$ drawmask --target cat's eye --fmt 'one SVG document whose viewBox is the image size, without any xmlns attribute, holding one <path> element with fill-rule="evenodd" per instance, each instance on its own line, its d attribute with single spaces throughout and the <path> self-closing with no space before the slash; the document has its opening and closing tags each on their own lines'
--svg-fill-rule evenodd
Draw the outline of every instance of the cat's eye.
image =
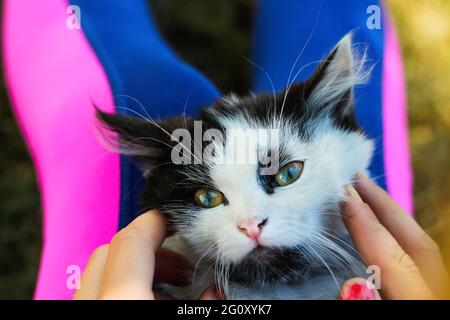
<svg viewBox="0 0 450 320">
<path fill-rule="evenodd" d="M 301 175 L 303 170 L 304 165 L 304 161 L 294 161 L 285 165 L 281 168 L 279 170 L 275 176 L 275 182 L 277 186 L 286 186 L 291 184 L 297 180 Z"/>
<path fill-rule="evenodd" d="M 195 200 L 201 207 L 206 208 L 213 208 L 223 203 L 224 199 L 224 198 L 223 194 L 219 191 L 214 190 L 205 188 L 199 188 L 195 193 L 194 198 Z"/>
</svg>

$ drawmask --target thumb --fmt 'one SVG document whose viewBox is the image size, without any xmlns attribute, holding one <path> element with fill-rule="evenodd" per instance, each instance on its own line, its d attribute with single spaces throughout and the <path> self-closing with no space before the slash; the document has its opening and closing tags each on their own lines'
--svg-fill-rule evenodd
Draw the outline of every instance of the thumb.
<svg viewBox="0 0 450 320">
<path fill-rule="evenodd" d="M 371 285 L 367 279 L 361 278 L 353 278 L 348 280 L 342 285 L 338 299 L 341 300 L 381 300 L 381 297 L 377 289 L 368 287 Z"/>
</svg>

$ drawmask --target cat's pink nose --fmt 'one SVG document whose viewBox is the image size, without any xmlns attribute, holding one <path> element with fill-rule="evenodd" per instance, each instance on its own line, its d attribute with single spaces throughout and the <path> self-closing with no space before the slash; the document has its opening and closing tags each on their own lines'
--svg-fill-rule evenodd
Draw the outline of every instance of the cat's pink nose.
<svg viewBox="0 0 450 320">
<path fill-rule="evenodd" d="M 264 226 L 267 222 L 268 219 L 251 218 L 249 219 L 243 220 L 242 222 L 238 223 L 237 227 L 239 231 L 243 233 L 248 237 L 252 239 L 257 240 L 261 233 Z"/>
</svg>

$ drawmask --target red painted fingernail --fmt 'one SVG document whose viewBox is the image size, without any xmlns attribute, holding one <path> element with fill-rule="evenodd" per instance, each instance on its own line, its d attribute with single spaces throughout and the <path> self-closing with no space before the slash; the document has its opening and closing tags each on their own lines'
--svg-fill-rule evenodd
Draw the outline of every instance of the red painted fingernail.
<svg viewBox="0 0 450 320">
<path fill-rule="evenodd" d="M 352 285 L 351 285 L 343 289 L 341 293 L 341 300 L 377 300 L 375 292 L 367 287 L 366 285 L 357 283 Z"/>
<path fill-rule="evenodd" d="M 214 291 L 214 293 L 217 299 L 219 300 L 223 300 L 224 298 L 224 294 L 222 288 L 215 286 Z"/>
</svg>

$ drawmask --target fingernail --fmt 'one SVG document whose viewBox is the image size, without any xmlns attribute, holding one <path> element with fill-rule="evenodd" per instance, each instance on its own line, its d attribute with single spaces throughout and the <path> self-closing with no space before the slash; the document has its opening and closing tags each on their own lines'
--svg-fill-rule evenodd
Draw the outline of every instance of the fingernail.
<svg viewBox="0 0 450 320">
<path fill-rule="evenodd" d="M 214 293 L 217 299 L 220 300 L 224 300 L 224 294 L 222 288 L 215 286 L 214 289 Z"/>
<path fill-rule="evenodd" d="M 364 174 L 365 173 L 360 172 L 359 171 L 356 175 L 356 178 L 359 180 L 364 180 L 369 178 Z"/>
<path fill-rule="evenodd" d="M 345 287 L 341 290 L 341 294 L 340 299 L 343 300 L 378 300 L 376 294 L 374 290 L 368 288 L 365 284 L 356 283 L 346 287 Z"/>
<path fill-rule="evenodd" d="M 361 202 L 363 202 L 363 201 L 359 194 L 353 186 L 349 185 L 348 185 L 346 190 L 348 195 L 352 198 Z"/>
</svg>

